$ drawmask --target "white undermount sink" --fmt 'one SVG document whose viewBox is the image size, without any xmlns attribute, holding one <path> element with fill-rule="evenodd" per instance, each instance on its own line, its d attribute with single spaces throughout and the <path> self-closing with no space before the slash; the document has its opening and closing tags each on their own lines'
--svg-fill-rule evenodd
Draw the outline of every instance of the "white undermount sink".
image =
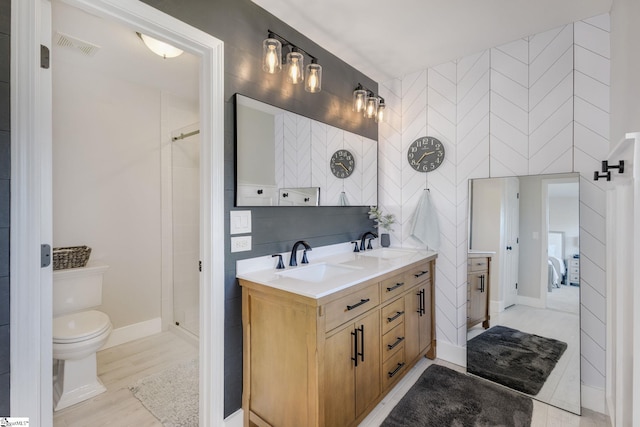
<svg viewBox="0 0 640 427">
<path fill-rule="evenodd" d="M 323 263 L 307 265 L 276 273 L 278 276 L 282 277 L 291 278 L 303 281 L 312 282 L 321 282 L 362 269 L 359 267 Z"/>
<path fill-rule="evenodd" d="M 375 249 L 371 251 L 366 251 L 358 253 L 361 256 L 375 257 L 383 259 L 392 259 L 415 253 L 415 251 L 411 251 L 407 250 L 392 248 L 381 248 L 379 249 Z"/>
</svg>

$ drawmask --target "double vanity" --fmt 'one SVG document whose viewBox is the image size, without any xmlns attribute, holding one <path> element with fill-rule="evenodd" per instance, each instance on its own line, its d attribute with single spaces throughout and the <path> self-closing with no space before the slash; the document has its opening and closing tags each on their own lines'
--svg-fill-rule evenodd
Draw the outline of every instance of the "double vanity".
<svg viewBox="0 0 640 427">
<path fill-rule="evenodd" d="M 246 426 L 356 426 L 366 416 L 421 357 L 436 358 L 435 325 L 435 252 L 390 248 L 380 248 L 358 252 L 332 250 L 324 253 L 309 252 L 309 263 L 283 269 L 271 267 L 257 270 L 253 262 L 253 271 L 238 270 L 238 279 L 242 287 L 244 363 L 243 406 Z"/>
</svg>

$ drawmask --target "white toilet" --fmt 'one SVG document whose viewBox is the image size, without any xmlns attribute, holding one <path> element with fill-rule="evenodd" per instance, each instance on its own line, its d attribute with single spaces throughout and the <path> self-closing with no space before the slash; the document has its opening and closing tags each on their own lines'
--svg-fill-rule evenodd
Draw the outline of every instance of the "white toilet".
<svg viewBox="0 0 640 427">
<path fill-rule="evenodd" d="M 105 345 L 112 330 L 110 319 L 106 314 L 91 308 L 101 305 L 103 274 L 109 267 L 105 265 L 90 265 L 86 267 L 53 271 L 53 357 L 57 363 L 57 374 L 54 378 L 53 391 L 53 404 L 56 411 L 91 398 L 107 390 L 97 377 L 96 352 Z"/>
</svg>

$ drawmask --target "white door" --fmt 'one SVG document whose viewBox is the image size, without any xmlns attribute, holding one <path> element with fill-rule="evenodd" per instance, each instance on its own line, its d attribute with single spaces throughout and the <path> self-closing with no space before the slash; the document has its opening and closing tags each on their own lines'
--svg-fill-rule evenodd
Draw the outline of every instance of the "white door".
<svg viewBox="0 0 640 427">
<path fill-rule="evenodd" d="M 506 182 L 504 190 L 503 204 L 504 226 L 504 246 L 502 250 L 504 254 L 504 287 L 503 292 L 505 308 L 515 304 L 518 291 L 517 292 L 519 253 L 519 182 L 517 178 L 508 178 Z"/>
<path fill-rule="evenodd" d="M 52 225 L 51 186 L 51 70 L 40 66 L 41 45 L 51 47 L 51 0 L 12 0 L 11 68 L 13 77 L 11 83 L 11 108 L 12 116 L 11 149 L 12 165 L 21 165 L 11 168 L 11 316 L 10 325 L 11 347 L 11 413 L 21 417 L 29 417 L 31 425 L 52 426 L 52 409 L 51 266 L 41 268 L 41 244 L 51 244 Z M 224 124 L 223 46 L 222 42 L 141 2 L 124 2 L 120 0 L 62 0 L 76 7 L 141 28 L 155 37 L 170 39 L 173 44 L 201 56 L 200 85 L 203 150 L 201 154 L 201 232 L 203 236 L 200 249 L 203 263 L 201 299 L 200 380 L 200 425 L 221 425 L 223 420 L 224 358 L 221 350 L 224 345 Z"/>
</svg>

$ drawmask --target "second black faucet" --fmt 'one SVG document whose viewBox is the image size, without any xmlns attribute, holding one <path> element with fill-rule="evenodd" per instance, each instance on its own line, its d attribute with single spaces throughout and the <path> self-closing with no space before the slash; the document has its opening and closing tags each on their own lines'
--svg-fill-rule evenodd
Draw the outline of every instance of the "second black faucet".
<svg viewBox="0 0 640 427">
<path fill-rule="evenodd" d="M 304 245 L 305 249 L 303 253 L 303 258 L 301 262 L 301 263 L 305 264 L 309 263 L 308 262 L 306 255 L 306 251 L 311 251 L 312 249 L 309 244 L 305 241 L 297 241 L 293 246 L 291 253 L 289 265 L 292 266 L 297 266 L 297 254 L 298 246 L 300 245 Z"/>
</svg>

